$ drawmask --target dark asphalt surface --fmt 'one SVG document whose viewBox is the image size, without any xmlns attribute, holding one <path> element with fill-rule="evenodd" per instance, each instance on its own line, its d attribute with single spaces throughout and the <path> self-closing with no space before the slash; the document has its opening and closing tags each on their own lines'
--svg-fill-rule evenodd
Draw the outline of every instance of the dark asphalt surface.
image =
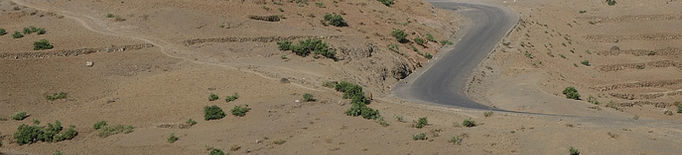
<svg viewBox="0 0 682 155">
<path fill-rule="evenodd" d="M 445 53 L 439 57 L 433 65 L 422 68 L 423 72 L 417 71 L 396 85 L 393 90 L 393 93 L 402 98 L 456 107 L 473 109 L 492 110 L 493 108 L 477 103 L 469 99 L 465 92 L 466 83 L 473 70 L 493 49 L 497 44 L 514 26 L 518 22 L 518 17 L 514 13 L 498 7 L 479 4 L 452 2 L 429 2 L 439 8 L 452 10 L 456 9 L 461 10 L 465 10 L 462 15 L 470 19 L 473 25 L 468 26 L 465 33 L 456 44 L 454 49 Z"/>
</svg>

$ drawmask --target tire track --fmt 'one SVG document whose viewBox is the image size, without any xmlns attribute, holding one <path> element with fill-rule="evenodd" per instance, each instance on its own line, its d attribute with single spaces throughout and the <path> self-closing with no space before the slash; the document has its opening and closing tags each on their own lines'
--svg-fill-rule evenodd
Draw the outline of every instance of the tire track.
<svg viewBox="0 0 682 155">
<path fill-rule="evenodd" d="M 621 50 L 606 50 L 598 52 L 597 55 L 610 56 L 617 56 L 621 54 L 629 54 L 637 56 L 647 56 L 664 55 L 662 56 L 678 55 L 682 52 L 682 48 L 673 48 L 670 47 L 662 49 L 646 50 L 641 49 Z"/>
<path fill-rule="evenodd" d="M 598 66 L 599 70 L 606 72 L 623 70 L 628 69 L 644 69 L 648 67 L 676 67 L 680 69 L 682 69 L 682 63 L 668 60 L 663 60 L 659 61 L 655 61 L 644 63 L 632 63 L 620 64 L 604 65 Z"/>
<path fill-rule="evenodd" d="M 674 80 L 669 80 L 651 81 L 639 82 L 623 83 L 610 85 L 594 87 L 589 87 L 592 89 L 599 91 L 607 91 L 620 89 L 635 88 L 656 87 L 661 87 L 674 85 L 678 85 L 682 83 L 682 79 L 672 79 Z"/>
<path fill-rule="evenodd" d="M 609 43 L 623 41 L 631 40 L 650 41 L 657 41 L 674 40 L 678 40 L 682 39 L 682 34 L 657 33 L 653 33 L 655 34 L 650 34 L 628 35 L 590 35 L 584 36 L 585 39 L 591 41 L 603 43 Z"/>
<path fill-rule="evenodd" d="M 635 22 L 640 22 L 661 21 L 673 21 L 682 20 L 682 15 L 672 14 L 656 14 L 652 15 L 627 15 L 614 17 L 602 16 L 577 17 L 579 18 L 576 19 L 586 21 L 591 24 L 608 23 L 614 23 Z"/>
</svg>

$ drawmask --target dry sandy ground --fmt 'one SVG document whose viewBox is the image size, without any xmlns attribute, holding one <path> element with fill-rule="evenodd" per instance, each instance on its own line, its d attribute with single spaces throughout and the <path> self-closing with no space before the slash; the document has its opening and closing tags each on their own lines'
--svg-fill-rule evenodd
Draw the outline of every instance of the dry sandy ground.
<svg viewBox="0 0 682 155">
<path fill-rule="evenodd" d="M 428 60 L 411 51 L 409 44 L 401 44 L 400 52 L 392 52 L 385 47 L 396 40 L 389 33 L 395 28 L 405 29 L 409 39 L 429 33 L 439 40 L 454 36 L 461 18 L 451 12 L 435 10 L 427 3 L 414 0 L 398 1 L 389 8 L 376 1 L 345 0 L 341 1 L 309 1 L 300 7 L 293 1 L 251 1 L 117 1 L 95 0 L 12 1 L 0 0 L 0 27 L 12 32 L 30 26 L 47 28 L 45 35 L 32 34 L 16 40 L 9 35 L 0 36 L 0 89 L 0 117 L 6 118 L 17 111 L 27 111 L 30 116 L 22 121 L 0 121 L 0 154 L 51 154 L 58 150 L 66 154 L 208 154 L 207 148 L 219 148 L 231 154 L 567 154 L 571 145 L 585 154 L 675 154 L 681 151 L 682 134 L 679 114 L 663 115 L 661 109 L 646 105 L 627 108 L 622 112 L 601 106 L 593 110 L 588 102 L 563 99 L 559 91 L 567 85 L 574 85 L 584 97 L 591 95 L 599 98 L 603 104 L 612 99 L 618 103 L 627 102 L 608 95 L 612 93 L 630 93 L 637 97 L 644 93 L 660 93 L 680 89 L 678 83 L 655 88 L 629 88 L 601 92 L 590 88 L 643 80 L 654 81 L 674 80 L 679 71 L 675 66 L 655 67 L 602 71 L 600 66 L 630 63 L 645 63 L 663 60 L 680 61 L 677 55 L 634 56 L 630 54 L 606 55 L 614 44 L 624 52 L 629 49 L 653 49 L 676 48 L 678 40 L 653 41 L 621 38 L 643 34 L 680 32 L 673 26 L 663 26 L 639 31 L 638 27 L 653 22 L 663 25 L 678 25 L 679 20 L 659 20 L 637 21 L 597 19 L 587 17 L 623 17 L 632 13 L 631 9 L 642 9 L 636 15 L 679 15 L 672 6 L 663 3 L 621 2 L 615 6 L 590 1 L 568 2 L 528 1 L 504 4 L 500 1 L 485 2 L 510 7 L 520 12 L 523 20 L 505 41 L 511 48 L 501 44 L 486 62 L 481 65 L 486 77 L 469 89 L 471 95 L 484 102 L 505 109 L 572 116 L 532 115 L 496 112 L 490 117 L 484 117 L 483 112 L 405 102 L 385 96 L 404 73 L 409 73 Z M 357 82 L 375 97 L 369 106 L 378 110 L 390 125 L 385 127 L 374 121 L 345 115 L 344 111 L 350 107 L 349 101 L 341 99 L 342 94 L 322 86 L 323 81 L 341 81 Z M 270 38 L 289 36 L 323 36 L 325 41 L 339 49 L 339 61 L 321 58 L 303 57 L 277 50 L 275 41 L 250 41 L 257 37 Z M 66 126 L 75 125 L 80 134 L 73 139 L 55 143 L 42 142 L 19 146 L 12 136 L 20 124 L 32 124 L 33 119 L 40 120 L 42 125 L 59 120 Z M 203 121 L 203 106 L 217 105 L 227 111 L 240 104 L 248 104 L 251 109 L 244 117 L 228 116 L 220 120 Z M 99 120 L 136 126 L 132 133 L 100 138 L 92 125 Z M 321 25 L 320 21 L 325 12 L 343 14 L 349 26 L 340 28 Z M 252 21 L 248 15 L 276 15 L 282 14 L 287 18 L 279 22 Z M 33 51 L 30 44 L 39 39 L 48 39 L 56 48 L 51 50 Z M 48 101 L 43 96 L 61 91 L 68 92 L 68 99 Z M 410 122 L 426 116 L 430 124 L 421 129 L 413 128 Z M 425 47 L 417 46 L 420 51 L 435 54 L 441 48 L 435 43 L 430 43 Z M 296 103 L 304 93 L 313 93 L 317 101 Z M 198 124 L 185 129 L 173 128 L 189 119 L 197 120 Z M 669 95 L 647 101 L 672 102 L 680 97 Z M 469 128 L 460 125 L 467 118 L 477 121 L 478 126 Z M 608 31 L 621 32 L 617 43 L 607 43 L 612 34 Z M 241 98 L 225 104 L 223 98 L 238 92 Z M 414 141 L 412 135 L 427 133 L 428 140 Z M 461 146 L 447 141 L 453 137 L 463 135 Z M 165 140 L 172 132 L 180 139 L 170 144 Z M 575 66 L 583 59 L 589 59 L 593 66 Z M 209 93 L 219 94 L 221 100 L 207 101 Z M 127 19 L 121 22 L 105 16 L 110 13 Z M 571 45 L 563 48 L 564 35 L 570 35 Z M 543 44 L 550 44 L 555 58 L 548 55 Z M 240 38 L 248 41 L 218 41 L 228 37 Z M 532 52 L 533 59 L 526 58 L 521 50 Z M 525 49 L 521 43 L 534 45 L 536 49 Z M 399 122 L 394 116 L 403 116 L 406 122 Z M 94 66 L 86 67 L 86 61 L 95 62 Z M 287 78 L 291 83 L 281 83 L 280 78 Z M 578 10 L 587 10 L 586 14 L 578 14 Z M 317 2 L 322 2 L 324 7 L 316 7 Z M 562 54 L 568 58 L 563 60 L 557 55 Z M 658 7 L 666 9 L 647 12 Z M 567 50 L 576 47 L 575 54 Z M 187 40 L 201 41 L 187 44 Z M 274 141 L 287 141 L 279 145 Z M 537 22 L 549 25 L 540 27 Z"/>
</svg>

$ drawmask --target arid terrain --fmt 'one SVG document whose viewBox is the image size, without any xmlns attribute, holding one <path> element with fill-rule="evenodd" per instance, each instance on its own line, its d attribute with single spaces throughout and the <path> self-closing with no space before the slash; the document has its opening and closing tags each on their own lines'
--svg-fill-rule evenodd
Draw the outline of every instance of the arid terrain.
<svg viewBox="0 0 682 155">
<path fill-rule="evenodd" d="M 514 0 L 508 1 L 491 0 L 470 2 L 507 7 L 519 13 L 520 21 L 476 69 L 466 90 L 473 100 L 500 109 L 538 114 L 491 112 L 451 107 L 407 102 L 390 93 L 393 86 L 452 48 L 452 45 L 441 46 L 440 40 L 449 40 L 455 43 L 464 33 L 459 28 L 476 25 L 459 14 L 467 9 L 438 9 L 425 1 L 415 0 L 395 1 L 389 7 L 376 0 L 245 0 L 215 0 L 197 1 L 175 0 L 113 1 L 105 0 L 0 0 L 0 27 L 8 32 L 0 38 L 0 154 L 52 154 L 58 152 L 66 154 L 209 154 L 213 148 L 232 154 L 569 154 L 569 146 L 585 154 L 677 154 L 682 151 L 682 116 L 675 105 L 682 100 L 682 27 L 682 0 L 620 1 L 612 6 L 603 1 Z M 78 133 L 73 139 L 56 142 L 42 142 L 20 145 L 14 136 L 21 124 L 44 126 L 60 120 L 65 129 L 72 125 Z M 372 102 L 366 106 L 379 111 L 383 121 L 345 115 L 353 103 L 327 84 L 340 81 L 357 83 Z M 278 49 L 278 42 L 288 40 L 294 43 L 309 38 L 320 39 L 336 50 L 336 60 L 312 54 L 306 57 Z M 104 137 L 93 126 L 99 121 L 107 121 L 109 125 L 133 125 L 132 131 Z M 228 115 L 221 119 L 204 121 L 204 106 L 219 106 Z M 336 27 L 325 22 L 325 13 L 342 15 L 347 26 Z M 15 39 L 13 33 L 31 26 L 47 30 L 44 34 L 31 33 Z M 568 86 L 576 87 L 582 100 L 567 99 L 561 92 Z M 34 41 L 48 39 L 54 48 L 34 51 Z M 235 116 L 229 111 L 238 105 L 248 105 L 249 111 L 243 116 Z M 405 30 L 408 41 L 398 42 L 391 32 L 397 29 Z M 414 122 L 425 116 L 429 121 L 424 128 L 414 128 Z M 68 97 L 51 101 L 46 96 L 65 91 Z M 435 39 L 418 46 L 414 37 L 426 38 L 428 33 Z M 13 120 L 12 115 L 22 110 L 29 116 L 22 120 Z M 463 127 L 464 119 L 472 119 L 477 126 Z M 225 97 L 237 93 L 240 97 L 227 103 Z M 314 101 L 305 101 L 302 96 L 307 93 L 314 95 Z M 420 133 L 426 133 L 427 140 L 412 140 Z M 218 100 L 208 101 L 211 93 L 219 96 Z M 177 141 L 169 142 L 171 135 L 177 136 Z M 188 123 L 189 118 L 196 121 L 193 126 Z"/>
</svg>

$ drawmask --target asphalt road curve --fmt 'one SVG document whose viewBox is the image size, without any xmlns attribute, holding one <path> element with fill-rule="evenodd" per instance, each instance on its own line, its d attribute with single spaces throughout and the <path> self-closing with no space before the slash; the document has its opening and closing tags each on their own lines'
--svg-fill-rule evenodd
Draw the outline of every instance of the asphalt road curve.
<svg viewBox="0 0 682 155">
<path fill-rule="evenodd" d="M 518 16 L 514 13 L 502 8 L 494 6 L 480 4 L 453 2 L 429 2 L 436 7 L 444 9 L 461 10 L 463 16 L 471 19 L 471 25 L 466 26 L 464 34 L 456 44 L 453 50 L 440 55 L 435 61 L 428 65 L 420 71 L 419 70 L 400 82 L 394 87 L 393 92 L 396 96 L 409 100 L 419 101 L 463 108 L 473 109 L 492 110 L 493 108 L 477 103 L 469 99 L 465 92 L 466 83 L 474 68 L 478 64 L 489 54 L 498 43 L 514 26 L 518 20 Z"/>
</svg>

